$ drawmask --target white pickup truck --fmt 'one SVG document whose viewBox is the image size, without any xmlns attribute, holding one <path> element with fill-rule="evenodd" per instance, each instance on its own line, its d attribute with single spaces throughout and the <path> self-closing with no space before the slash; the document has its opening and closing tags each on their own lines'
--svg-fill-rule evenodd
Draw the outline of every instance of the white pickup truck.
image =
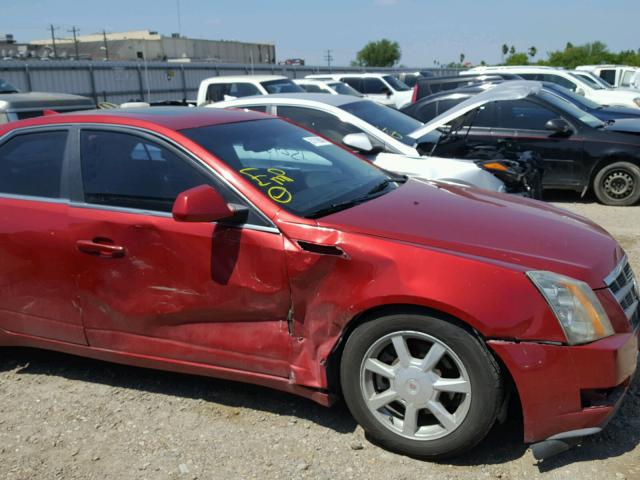
<svg viewBox="0 0 640 480">
<path fill-rule="evenodd" d="M 575 70 L 587 71 L 591 72 L 598 76 L 613 86 L 618 87 L 640 89 L 640 68 L 636 67 L 621 65 L 586 65 L 582 66 L 578 66 Z"/>
<path fill-rule="evenodd" d="M 208 78 L 201 81 L 198 92 L 197 99 L 197 105 L 200 106 L 215 102 L 232 100 L 237 98 L 256 95 L 265 95 L 277 93 L 288 93 L 305 92 L 302 88 L 285 76 L 267 75 L 242 75 L 240 76 L 220 76 Z"/>
</svg>

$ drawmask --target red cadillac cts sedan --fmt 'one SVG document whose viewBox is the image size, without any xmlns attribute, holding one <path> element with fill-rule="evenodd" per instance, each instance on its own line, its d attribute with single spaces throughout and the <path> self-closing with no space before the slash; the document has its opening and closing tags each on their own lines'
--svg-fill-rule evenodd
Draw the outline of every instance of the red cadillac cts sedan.
<svg viewBox="0 0 640 480">
<path fill-rule="evenodd" d="M 565 449 L 580 437 L 600 431 L 614 413 L 630 383 L 637 364 L 639 311 L 637 283 L 621 248 L 603 229 L 583 218 L 539 202 L 441 183 L 428 183 L 391 175 L 307 130 L 259 113 L 208 109 L 157 108 L 55 115 L 9 124 L 0 128 L 0 345 L 37 347 L 127 364 L 250 382 L 305 396 L 327 406 L 340 395 L 364 429 L 388 449 L 429 459 L 458 454 L 478 443 L 507 409 L 509 399 L 518 403 L 524 417 L 524 441 L 532 444 L 539 459 Z"/>
</svg>

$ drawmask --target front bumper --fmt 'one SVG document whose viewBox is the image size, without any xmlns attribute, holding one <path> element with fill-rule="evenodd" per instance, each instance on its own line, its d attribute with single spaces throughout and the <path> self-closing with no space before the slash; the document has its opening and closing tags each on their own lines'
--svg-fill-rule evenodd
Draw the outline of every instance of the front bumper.
<svg viewBox="0 0 640 480">
<path fill-rule="evenodd" d="M 489 341 L 488 345 L 507 367 L 513 377 L 521 402 L 524 420 L 524 441 L 530 443 L 558 439 L 579 437 L 597 432 L 603 428 L 613 415 L 626 393 L 636 369 L 638 357 L 638 332 L 619 334 L 586 345 L 576 346 L 562 346 L 529 342 Z"/>
</svg>

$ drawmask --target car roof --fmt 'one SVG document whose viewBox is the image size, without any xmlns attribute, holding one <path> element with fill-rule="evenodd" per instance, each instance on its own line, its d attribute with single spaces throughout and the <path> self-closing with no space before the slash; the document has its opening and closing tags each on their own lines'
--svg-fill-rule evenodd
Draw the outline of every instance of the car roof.
<svg viewBox="0 0 640 480">
<path fill-rule="evenodd" d="M 146 128 L 162 127 L 174 131 L 205 126 L 232 123 L 270 118 L 259 112 L 248 112 L 237 110 L 227 110 L 187 107 L 148 107 L 142 108 L 94 110 L 50 115 L 8 123 L 0 127 L 0 135 L 18 128 L 61 124 L 92 123 L 98 123 L 135 126 Z"/>
<path fill-rule="evenodd" d="M 210 77 L 203 80 L 204 82 L 213 83 L 240 82 L 260 82 L 274 80 L 279 80 L 288 79 L 288 77 L 280 75 L 237 75 L 235 76 L 222 76 Z"/>
<path fill-rule="evenodd" d="M 314 93 L 301 92 L 297 93 L 288 93 L 264 95 L 259 95 L 243 97 L 233 100 L 222 102 L 215 102 L 218 104 L 246 103 L 267 104 L 274 104 L 281 100 L 295 100 L 322 103 L 337 107 L 347 104 L 363 101 L 371 101 L 366 99 L 349 95 L 334 95 L 327 93 Z"/>
<path fill-rule="evenodd" d="M 29 92 L 27 93 L 16 93 L 0 94 L 0 108 L 29 109 L 45 108 L 70 107 L 95 108 L 95 103 L 91 98 L 82 96 L 61 93 L 41 92 Z"/>
</svg>

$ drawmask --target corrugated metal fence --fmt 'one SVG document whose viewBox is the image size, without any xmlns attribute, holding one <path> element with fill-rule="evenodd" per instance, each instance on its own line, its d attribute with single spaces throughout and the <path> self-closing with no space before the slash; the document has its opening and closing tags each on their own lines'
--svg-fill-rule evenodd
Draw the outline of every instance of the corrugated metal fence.
<svg viewBox="0 0 640 480">
<path fill-rule="evenodd" d="M 386 69 L 382 68 L 368 69 L 355 67 L 335 68 L 307 66 L 295 66 L 195 63 L 141 62 L 95 62 L 73 61 L 43 61 L 33 62 L 11 61 L 0 61 L 0 77 L 23 91 L 40 91 L 69 93 L 91 97 L 97 102 L 107 101 L 117 103 L 133 100 L 155 101 L 170 100 L 195 99 L 199 84 L 204 78 L 225 75 L 266 74 L 284 75 L 293 78 L 302 78 L 308 74 L 339 72 L 361 72 L 365 71 L 388 72 L 417 71 L 418 69 Z M 419 69 L 431 71 L 436 75 L 454 74 L 458 71 L 454 69 Z"/>
</svg>

